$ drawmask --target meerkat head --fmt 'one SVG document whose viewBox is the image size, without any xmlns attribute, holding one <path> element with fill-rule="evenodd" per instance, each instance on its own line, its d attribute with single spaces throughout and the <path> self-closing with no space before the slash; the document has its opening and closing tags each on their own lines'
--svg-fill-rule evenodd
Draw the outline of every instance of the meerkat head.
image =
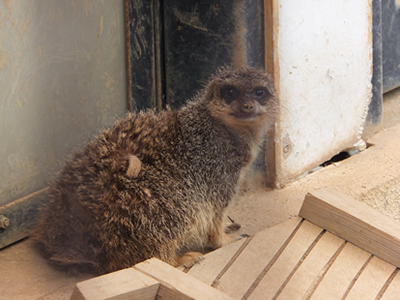
<svg viewBox="0 0 400 300">
<path fill-rule="evenodd" d="M 260 70 L 250 68 L 232 69 L 224 67 L 220 69 L 211 79 L 206 87 L 205 96 L 208 108 L 213 116 L 226 125 L 238 129 L 243 128 L 266 127 L 273 121 L 276 108 L 276 104 L 271 76 Z"/>
</svg>

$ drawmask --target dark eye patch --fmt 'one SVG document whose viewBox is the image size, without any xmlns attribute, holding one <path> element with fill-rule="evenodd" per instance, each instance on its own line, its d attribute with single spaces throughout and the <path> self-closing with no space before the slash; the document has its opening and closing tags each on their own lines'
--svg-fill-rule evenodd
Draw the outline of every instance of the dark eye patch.
<svg viewBox="0 0 400 300">
<path fill-rule="evenodd" d="M 258 88 L 253 91 L 253 97 L 258 100 L 264 99 L 267 96 L 268 92 L 268 91 L 263 88 Z"/>
<path fill-rule="evenodd" d="M 239 92 L 235 87 L 231 86 L 226 86 L 221 89 L 221 95 L 224 100 L 229 103 L 233 101 L 238 98 L 239 94 Z"/>
</svg>

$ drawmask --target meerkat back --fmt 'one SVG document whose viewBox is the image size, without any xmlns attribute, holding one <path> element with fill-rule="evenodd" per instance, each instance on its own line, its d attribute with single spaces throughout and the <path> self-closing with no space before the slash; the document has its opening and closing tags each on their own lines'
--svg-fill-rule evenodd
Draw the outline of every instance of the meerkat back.
<svg viewBox="0 0 400 300">
<path fill-rule="evenodd" d="M 33 234 L 41 252 L 54 265 L 75 272 L 91 272 L 100 274 L 131 266 L 141 261 L 155 256 L 173 265 L 195 261 L 205 247 L 217 248 L 229 242 L 230 238 L 225 234 L 223 225 L 226 210 L 236 191 L 245 170 L 253 161 L 262 142 L 267 128 L 273 122 L 275 107 L 271 78 L 262 71 L 246 68 L 235 70 L 222 67 L 209 81 L 201 92 L 185 106 L 176 111 L 167 110 L 159 113 L 151 111 L 129 114 L 116 122 L 112 128 L 107 130 L 73 154 L 50 187 L 49 202 L 42 210 L 40 220 Z"/>
</svg>

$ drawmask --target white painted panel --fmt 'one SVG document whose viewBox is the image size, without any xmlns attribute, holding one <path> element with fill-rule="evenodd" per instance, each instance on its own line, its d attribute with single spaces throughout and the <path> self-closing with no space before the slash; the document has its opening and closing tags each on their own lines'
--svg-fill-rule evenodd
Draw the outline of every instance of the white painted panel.
<svg viewBox="0 0 400 300">
<path fill-rule="evenodd" d="M 371 1 L 359 0 L 301 0 L 279 0 L 279 25 L 278 50 L 280 75 L 279 94 L 281 105 L 281 115 L 278 127 L 278 152 L 281 162 L 278 173 L 278 182 L 283 183 L 298 176 L 325 161 L 344 149 L 353 147 L 360 140 L 364 122 L 371 97 L 372 60 Z"/>
</svg>

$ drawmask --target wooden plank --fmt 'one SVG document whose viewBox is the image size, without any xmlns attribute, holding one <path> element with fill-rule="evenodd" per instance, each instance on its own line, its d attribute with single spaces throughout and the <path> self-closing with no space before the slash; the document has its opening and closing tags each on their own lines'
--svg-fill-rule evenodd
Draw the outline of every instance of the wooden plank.
<svg viewBox="0 0 400 300">
<path fill-rule="evenodd" d="M 204 299 L 206 300 L 211 299 L 215 300 L 220 299 L 231 299 L 230 297 L 215 289 L 209 286 L 197 279 L 176 269 L 170 265 L 156 258 L 152 258 L 134 266 L 135 269 L 147 275 L 152 277 L 161 283 L 160 292 L 159 290 L 158 296 L 163 299 Z"/>
<path fill-rule="evenodd" d="M 394 220 L 384 215 L 363 203 L 336 191 L 325 189 L 307 195 L 300 211 L 300 216 L 321 227 L 328 230 L 363 249 L 398 267 L 400 266 L 400 257 L 398 254 L 400 247 L 400 224 Z"/>
<path fill-rule="evenodd" d="M 227 271 L 219 280 L 220 281 L 214 283 L 214 286 L 225 293 L 232 296 L 232 297 L 239 298 L 243 296 L 264 269 L 270 262 L 285 243 L 302 220 L 299 218 L 294 218 L 283 223 L 272 227 L 258 233 L 254 236 L 247 246 Z"/>
<path fill-rule="evenodd" d="M 370 299 L 376 299 L 383 286 L 394 271 L 396 267 L 376 257 L 373 257 L 361 274 L 350 291 L 346 298 L 347 299 L 352 299 L 356 300 L 361 299 L 365 300 Z"/>
<path fill-rule="evenodd" d="M 330 261 L 340 247 L 344 244 L 344 240 L 326 231 L 322 237 L 304 260 L 283 289 L 279 296 L 282 299 L 303 299 L 309 289 L 313 289 L 314 284 L 317 284 L 321 277 L 325 273 Z M 268 282 L 264 281 L 255 291 L 250 299 L 262 299 L 263 291 L 268 288 Z"/>
<path fill-rule="evenodd" d="M 271 266 L 258 286 L 258 292 L 252 293 L 250 299 L 272 299 L 298 264 L 308 250 L 313 244 L 322 231 L 322 229 L 306 221 L 305 220 L 290 241 L 289 243 L 277 259 L 275 263 Z M 264 243 L 264 247 L 268 247 L 268 244 Z"/>
<path fill-rule="evenodd" d="M 186 273 L 196 278 L 209 285 L 211 285 L 224 268 L 234 256 L 243 245 L 247 239 L 241 239 L 222 248 L 212 252 L 205 255 L 205 259 L 196 264 Z"/>
<path fill-rule="evenodd" d="M 132 268 L 129 268 L 98 277 L 78 283 L 75 288 L 71 297 L 72 300 L 86 300 L 111 299 L 115 300 L 132 299 L 155 299 L 159 289 L 160 283 L 154 279 Z"/>
<path fill-rule="evenodd" d="M 384 293 L 381 299 L 382 300 L 394 300 L 399 299 L 400 291 L 400 272 L 398 272 L 391 283 L 390 284 L 387 289 Z"/>
<path fill-rule="evenodd" d="M 353 281 L 370 256 L 369 253 L 349 243 L 347 243 L 324 277 L 315 291 L 312 295 L 312 299 L 342 299 Z"/>
</svg>

